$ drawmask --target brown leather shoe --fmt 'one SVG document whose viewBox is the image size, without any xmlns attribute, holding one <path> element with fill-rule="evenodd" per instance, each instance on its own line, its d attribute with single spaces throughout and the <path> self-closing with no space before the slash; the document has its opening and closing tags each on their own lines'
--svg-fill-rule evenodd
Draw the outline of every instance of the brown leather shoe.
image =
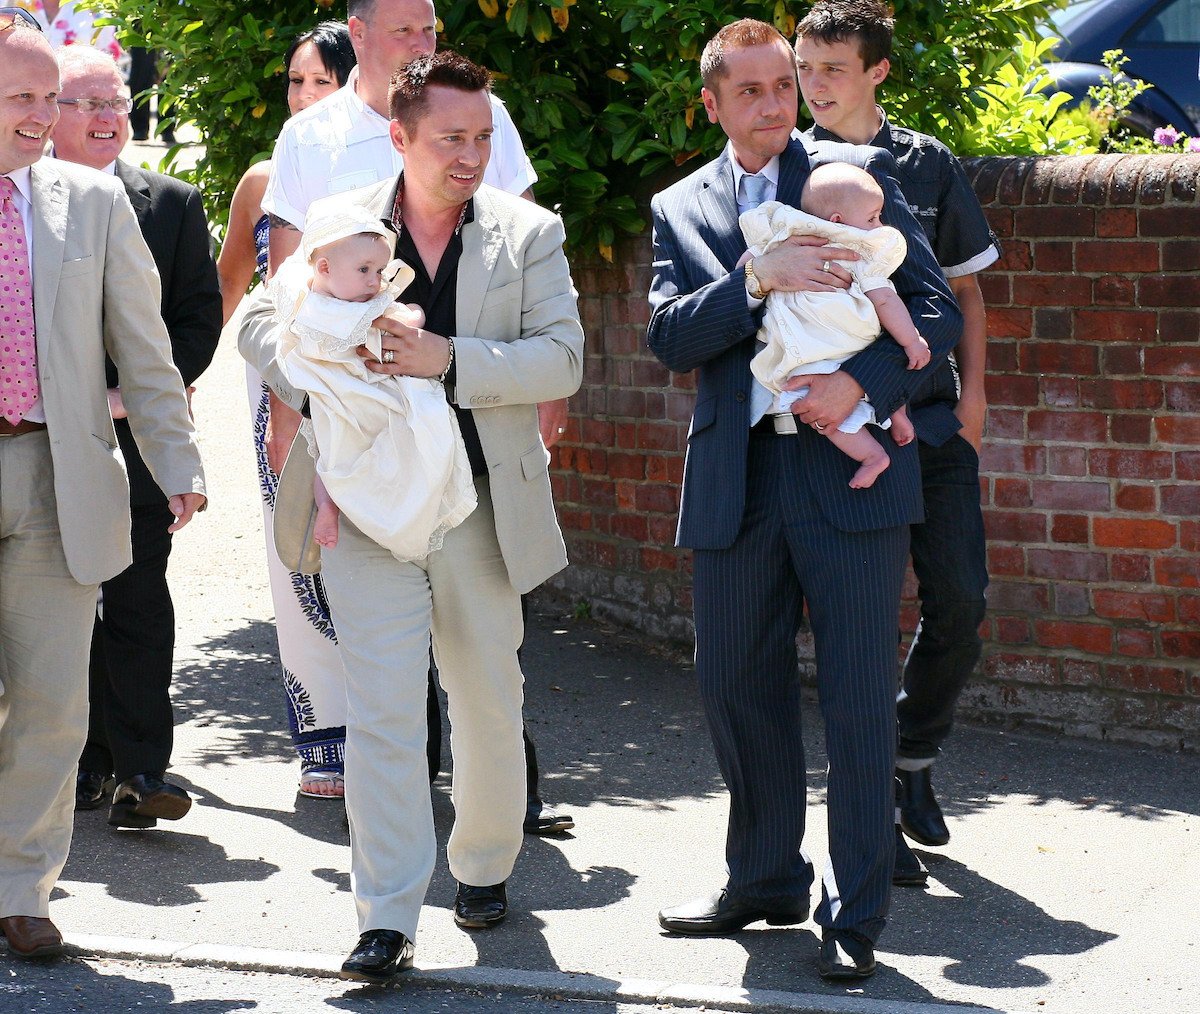
<svg viewBox="0 0 1200 1014">
<path fill-rule="evenodd" d="M 0 931 L 7 939 L 10 953 L 18 957 L 27 959 L 56 957 L 62 953 L 64 948 L 62 935 L 49 918 L 25 916 L 13 916 L 0 919 Z"/>
</svg>

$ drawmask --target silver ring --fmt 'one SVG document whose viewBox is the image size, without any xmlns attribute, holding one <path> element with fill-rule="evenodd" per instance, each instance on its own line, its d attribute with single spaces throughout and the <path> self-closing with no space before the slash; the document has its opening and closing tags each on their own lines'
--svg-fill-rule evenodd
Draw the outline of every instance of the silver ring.
<svg viewBox="0 0 1200 1014">
<path fill-rule="evenodd" d="M 565 433 L 565 427 L 559 427 L 557 428 L 557 432 L 560 436 L 561 435 Z"/>
<path fill-rule="evenodd" d="M 822 265 L 822 271 L 828 273 L 830 272 L 831 263 L 830 260 L 825 260 Z"/>
<path fill-rule="evenodd" d="M 818 433 L 824 432 L 825 427 L 818 423 L 812 424 Z"/>
<path fill-rule="evenodd" d="M 383 351 L 381 357 L 381 363 L 390 365 L 394 363 L 395 355 L 393 350 L 388 349 Z"/>
</svg>

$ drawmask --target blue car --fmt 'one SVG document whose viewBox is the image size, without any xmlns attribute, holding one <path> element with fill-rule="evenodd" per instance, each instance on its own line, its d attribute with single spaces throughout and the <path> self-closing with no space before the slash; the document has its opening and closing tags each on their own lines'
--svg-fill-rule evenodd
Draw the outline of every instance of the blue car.
<svg viewBox="0 0 1200 1014">
<path fill-rule="evenodd" d="M 1190 136 L 1200 136 L 1200 0 L 1076 0 L 1054 15 L 1052 31 L 1063 39 L 1054 51 L 1060 62 L 1051 66 L 1057 90 L 1067 92 L 1079 101 L 1087 98 L 1087 88 L 1108 79 L 1102 60 L 1104 51 L 1120 48 L 1129 59 L 1123 70 L 1131 78 L 1152 84 L 1121 117 L 1124 124 L 1137 134 L 1151 136 L 1156 128 L 1169 125 Z"/>
</svg>

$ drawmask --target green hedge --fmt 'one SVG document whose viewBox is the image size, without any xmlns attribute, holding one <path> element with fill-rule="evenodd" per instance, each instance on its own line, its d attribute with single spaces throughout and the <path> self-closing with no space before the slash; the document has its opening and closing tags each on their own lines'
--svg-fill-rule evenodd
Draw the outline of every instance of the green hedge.
<svg viewBox="0 0 1200 1014">
<path fill-rule="evenodd" d="M 537 200 L 562 212 L 571 244 L 609 254 L 617 236 L 644 228 L 639 202 L 645 194 L 720 150 L 724 135 L 708 122 L 699 99 L 698 55 L 718 26 L 746 15 L 773 21 L 788 37 L 811 4 L 773 0 L 681 0 L 440 0 L 443 40 L 496 72 L 498 92 L 507 102 L 539 173 Z M 125 31 L 125 42 L 151 45 L 169 55 L 165 90 L 177 99 L 180 118 L 195 122 L 207 143 L 207 156 L 190 176 L 203 192 L 213 220 L 222 223 L 235 184 L 251 161 L 267 157 L 285 114 L 282 55 L 293 36 L 322 18 L 345 17 L 345 5 L 296 0 L 251 4 L 237 0 L 95 0 L 125 25 L 140 19 L 142 32 Z M 1003 133 L 1004 104 L 987 100 L 986 87 L 1002 78 L 1033 29 L 1061 0 L 989 0 L 930 2 L 895 1 L 898 46 L 883 97 L 896 121 L 937 135 L 965 156 L 980 137 Z M 1028 122 L 1029 109 L 1014 110 L 1011 119 Z"/>
</svg>

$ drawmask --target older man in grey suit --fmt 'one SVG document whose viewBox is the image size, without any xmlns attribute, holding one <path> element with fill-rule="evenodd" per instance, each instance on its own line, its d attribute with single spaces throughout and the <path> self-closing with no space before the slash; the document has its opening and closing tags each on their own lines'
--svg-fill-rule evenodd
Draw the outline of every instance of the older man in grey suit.
<svg viewBox="0 0 1200 1014">
<path fill-rule="evenodd" d="M 48 896 L 67 858 L 71 837 L 76 762 L 87 732 L 87 667 L 97 587 L 131 562 L 129 490 L 109 410 L 104 354 L 122 370 L 124 400 L 135 438 L 176 519 L 170 530 L 179 530 L 205 502 L 203 475 L 182 385 L 159 311 L 159 279 L 120 181 L 84 168 L 41 157 L 47 134 L 58 118 L 59 70 L 49 43 L 16 14 L 2 14 L 0 26 L 0 269 L 10 290 L 0 290 L 5 341 L 0 344 L 0 393 L 22 392 L 0 405 L 0 772 L 0 928 L 17 957 L 49 957 L 62 951 L 61 935 L 48 918 Z"/>
<path fill-rule="evenodd" d="M 412 965 L 412 940 L 436 852 L 426 775 L 424 694 L 429 634 L 450 705 L 456 822 L 447 847 L 450 870 L 459 882 L 454 919 L 466 929 L 495 925 L 508 913 L 505 884 L 520 849 L 525 802 L 521 728 L 522 676 L 516 653 L 523 635 L 519 597 L 567 564 L 551 498 L 546 453 L 539 437 L 536 404 L 573 394 L 581 381 L 583 338 L 557 216 L 482 183 L 493 128 L 488 73 L 457 54 L 445 51 L 409 64 L 393 81 L 391 137 L 406 166 L 399 178 L 313 204 L 314 215 L 347 200 L 367 208 L 397 232 L 397 255 L 416 270 L 416 279 L 400 297 L 424 309 L 426 326 L 416 329 L 386 315 L 376 322 L 384 332 L 381 360 L 360 349 L 371 372 L 441 379 L 459 419 L 480 503 L 466 521 L 446 534 L 443 548 L 416 562 L 400 562 L 343 517 L 337 547 L 321 549 L 321 569 L 337 626 L 348 695 L 346 803 L 352 831 L 352 885 L 359 912 L 361 939 L 341 969 L 345 978 L 381 983 Z M 282 399 L 300 407 L 274 362 L 275 332 L 269 300 L 260 300 L 246 315 L 241 334 L 242 351 Z M 288 476 L 296 466 L 313 467 L 303 447 L 289 457 L 277 503 L 277 519 L 294 512 L 282 499 L 289 488 L 311 500 L 311 483 Z"/>
</svg>

